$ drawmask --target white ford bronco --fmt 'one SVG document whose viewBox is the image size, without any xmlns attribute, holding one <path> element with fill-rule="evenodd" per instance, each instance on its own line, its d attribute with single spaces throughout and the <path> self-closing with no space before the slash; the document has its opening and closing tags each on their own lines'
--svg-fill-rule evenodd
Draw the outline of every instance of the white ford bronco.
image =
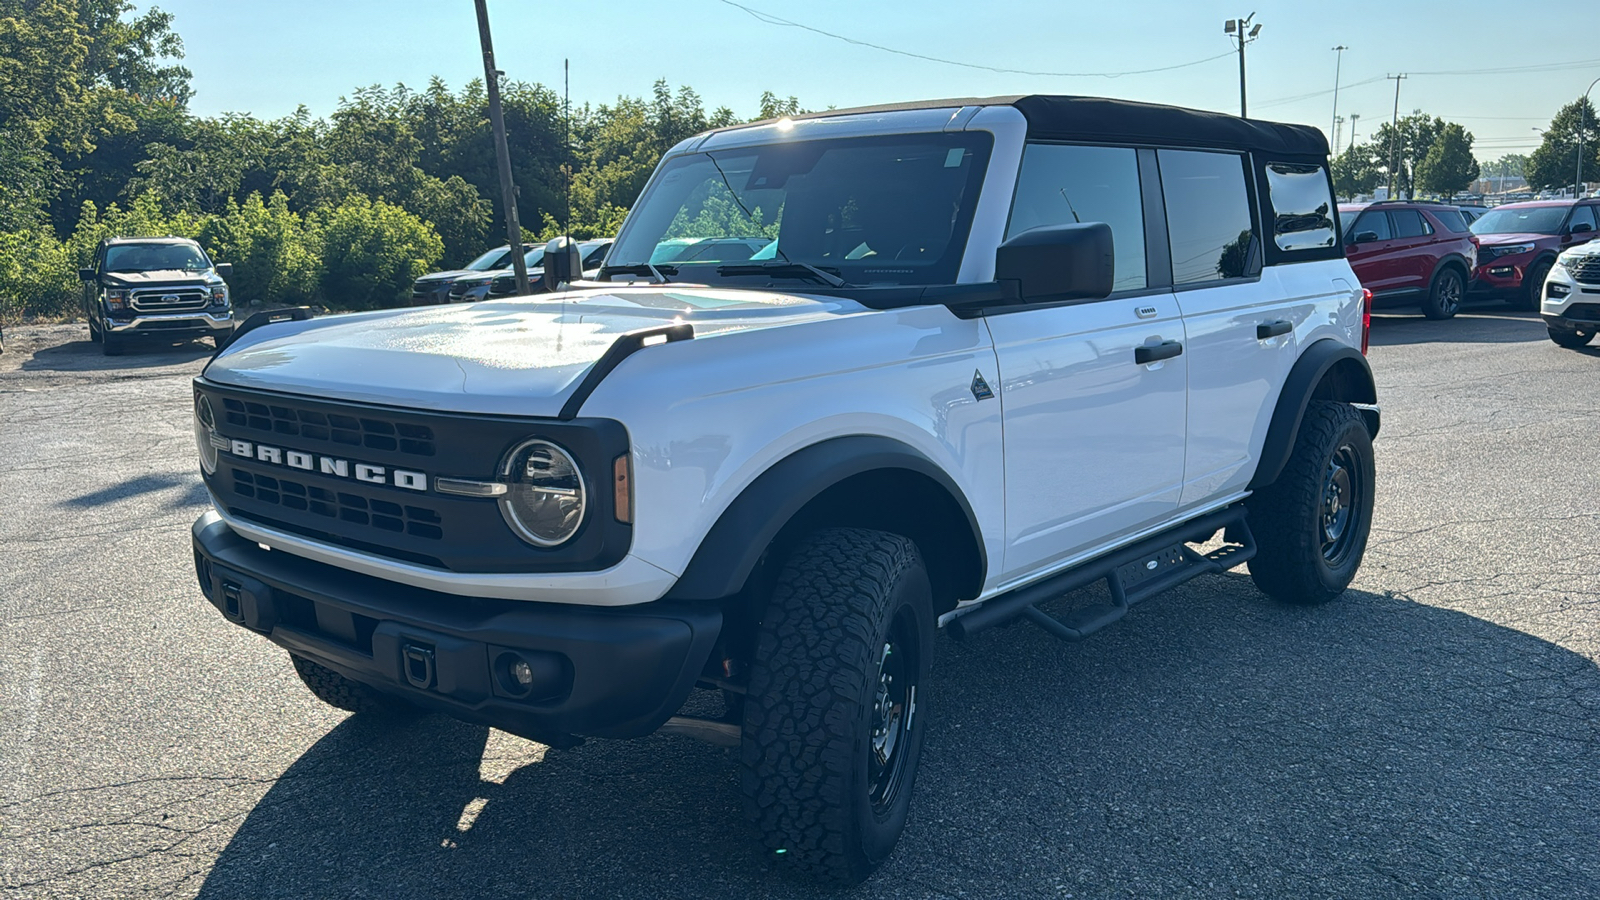
<svg viewBox="0 0 1600 900">
<path fill-rule="evenodd" d="M 585 737 L 632 738 L 665 729 L 736 747 L 749 819 L 781 863 L 826 881 L 859 882 L 889 855 L 906 821 L 923 735 L 940 717 L 929 679 L 940 626 L 958 640 L 1019 617 L 1065 640 L 1080 640 L 1181 581 L 1245 564 L 1264 593 L 1287 603 L 1323 603 L 1343 593 L 1363 558 L 1373 507 L 1377 396 L 1366 359 L 1367 300 L 1342 251 L 1323 135 L 1314 129 L 1161 106 L 1077 97 L 1030 96 L 940 101 L 821 113 L 714 131 L 683 141 L 663 158 L 594 281 L 585 281 L 569 241 L 551 243 L 544 275 L 558 292 L 458 306 L 309 318 L 301 309 L 254 317 L 194 380 L 195 436 L 213 506 L 192 529 L 197 574 L 205 595 L 227 619 L 284 647 L 308 688 L 331 705 L 370 716 L 431 709 L 563 748 Z M 722 692 L 724 715 L 681 715 L 695 688 Z M 1046 604 L 1099 580 L 1107 600 Z"/>
</svg>

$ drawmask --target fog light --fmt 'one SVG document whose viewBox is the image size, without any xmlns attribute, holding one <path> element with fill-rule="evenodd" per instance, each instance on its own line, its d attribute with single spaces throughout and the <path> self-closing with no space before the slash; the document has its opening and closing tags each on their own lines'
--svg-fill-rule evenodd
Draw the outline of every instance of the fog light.
<svg viewBox="0 0 1600 900">
<path fill-rule="evenodd" d="M 531 668 L 527 662 L 519 659 L 512 664 L 510 668 L 511 675 L 520 686 L 525 689 L 531 688 L 534 678 Z"/>
</svg>

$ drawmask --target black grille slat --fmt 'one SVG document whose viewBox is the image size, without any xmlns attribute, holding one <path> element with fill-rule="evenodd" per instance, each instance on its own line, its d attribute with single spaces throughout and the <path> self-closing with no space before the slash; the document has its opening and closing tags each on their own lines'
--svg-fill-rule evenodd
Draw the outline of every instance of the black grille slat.
<svg viewBox="0 0 1600 900">
<path fill-rule="evenodd" d="M 432 540 L 443 540 L 442 516 L 430 508 L 368 497 L 346 491 L 336 492 L 284 478 L 255 473 L 236 467 L 231 469 L 234 491 L 238 496 L 353 524 L 377 528 L 391 533 L 405 533 Z"/>
<path fill-rule="evenodd" d="M 224 418 L 227 424 L 247 430 L 386 452 L 395 452 L 411 456 L 432 457 L 437 454 L 433 428 L 409 423 L 399 423 L 368 416 L 358 417 L 317 411 L 291 406 L 223 398 Z"/>
<path fill-rule="evenodd" d="M 1569 268 L 1575 280 L 1587 284 L 1600 283 L 1600 255 L 1586 258 Z"/>
</svg>

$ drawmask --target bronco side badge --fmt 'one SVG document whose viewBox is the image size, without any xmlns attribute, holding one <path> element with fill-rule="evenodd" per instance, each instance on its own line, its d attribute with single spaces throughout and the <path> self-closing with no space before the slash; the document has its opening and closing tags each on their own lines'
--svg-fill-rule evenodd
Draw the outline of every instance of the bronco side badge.
<svg viewBox="0 0 1600 900">
<path fill-rule="evenodd" d="M 970 386 L 970 389 L 975 398 L 980 401 L 986 399 L 990 399 L 994 396 L 993 392 L 982 376 L 980 371 L 975 370 L 973 379 Z"/>
</svg>

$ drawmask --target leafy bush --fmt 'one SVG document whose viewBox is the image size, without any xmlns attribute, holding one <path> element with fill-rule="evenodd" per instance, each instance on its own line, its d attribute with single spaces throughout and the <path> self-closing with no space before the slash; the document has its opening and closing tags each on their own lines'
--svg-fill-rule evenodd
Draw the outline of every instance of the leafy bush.
<svg viewBox="0 0 1600 900">
<path fill-rule="evenodd" d="M 218 262 L 230 262 L 234 266 L 230 285 L 235 303 L 259 301 L 270 307 L 305 305 L 316 299 L 320 270 L 321 239 L 301 216 L 290 210 L 284 193 L 276 192 L 265 203 L 259 193 L 250 193 L 242 206 L 229 198 L 224 213 L 209 220 L 201 230 L 200 241 Z"/>
<path fill-rule="evenodd" d="M 23 315 L 56 317 L 76 315 L 79 298 L 79 283 L 76 277 L 77 266 L 68 247 L 58 239 L 48 225 L 11 232 L 0 232 L 0 323 L 17 322 Z"/>
<path fill-rule="evenodd" d="M 361 195 L 352 195 L 330 211 L 314 213 L 311 218 L 321 237 L 322 265 L 321 284 L 325 301 L 334 308 L 371 308 L 391 305 L 408 297 L 412 280 L 430 270 L 443 254 L 442 241 L 429 225 L 405 209 L 379 200 L 375 202 Z"/>
</svg>

